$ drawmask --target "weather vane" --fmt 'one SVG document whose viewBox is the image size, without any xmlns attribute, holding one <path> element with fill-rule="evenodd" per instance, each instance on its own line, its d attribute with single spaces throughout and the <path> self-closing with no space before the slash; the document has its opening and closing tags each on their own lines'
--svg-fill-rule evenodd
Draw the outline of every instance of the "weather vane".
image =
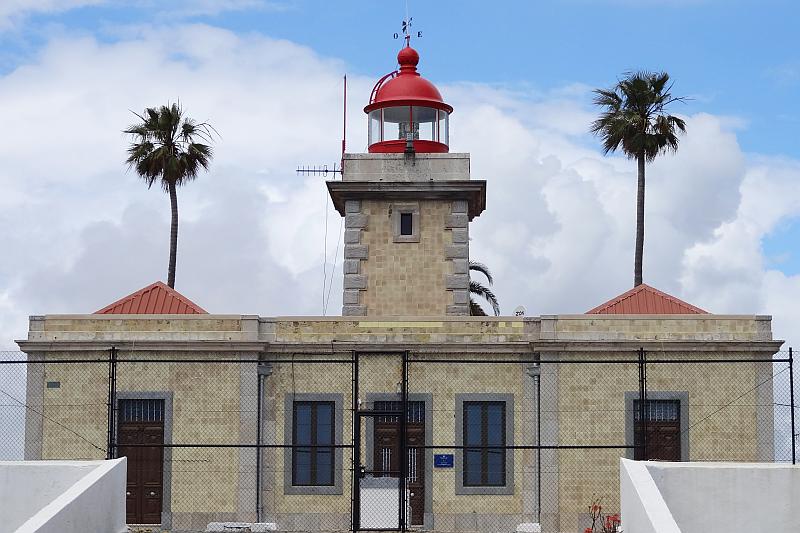
<svg viewBox="0 0 800 533">
<path fill-rule="evenodd" d="M 406 46 L 410 46 L 410 41 L 412 33 L 411 28 L 412 27 L 413 17 L 408 17 L 408 2 L 406 2 L 406 16 L 402 22 L 401 28 L 401 32 L 403 35 L 406 42 Z M 400 36 L 400 34 L 396 32 L 393 35 L 394 39 L 398 39 Z M 422 38 L 422 32 L 418 31 L 416 35 L 417 38 Z"/>
</svg>

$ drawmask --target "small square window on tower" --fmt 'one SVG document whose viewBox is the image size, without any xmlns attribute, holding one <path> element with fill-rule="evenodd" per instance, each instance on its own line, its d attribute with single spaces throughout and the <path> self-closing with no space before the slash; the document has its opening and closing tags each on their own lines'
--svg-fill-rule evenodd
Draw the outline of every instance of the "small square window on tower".
<svg viewBox="0 0 800 533">
<path fill-rule="evenodd" d="M 420 230 L 419 203 L 396 203 L 391 205 L 390 209 L 393 238 L 393 242 L 403 242 L 418 243 L 420 240 Z"/>
</svg>

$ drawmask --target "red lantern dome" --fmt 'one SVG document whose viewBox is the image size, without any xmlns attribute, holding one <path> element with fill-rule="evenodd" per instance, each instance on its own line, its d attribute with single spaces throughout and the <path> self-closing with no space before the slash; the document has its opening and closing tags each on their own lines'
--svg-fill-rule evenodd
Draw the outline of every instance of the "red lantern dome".
<svg viewBox="0 0 800 533">
<path fill-rule="evenodd" d="M 385 76 L 378 81 L 373 89 L 369 104 L 363 109 L 369 115 L 369 153 L 404 153 L 410 139 L 413 143 L 414 151 L 422 153 L 447 153 L 449 149 L 449 116 L 454 109 L 444 102 L 438 89 L 429 81 L 420 76 L 416 68 L 419 61 L 419 54 L 411 46 L 407 46 L 399 52 L 397 57 L 400 69 Z"/>
</svg>

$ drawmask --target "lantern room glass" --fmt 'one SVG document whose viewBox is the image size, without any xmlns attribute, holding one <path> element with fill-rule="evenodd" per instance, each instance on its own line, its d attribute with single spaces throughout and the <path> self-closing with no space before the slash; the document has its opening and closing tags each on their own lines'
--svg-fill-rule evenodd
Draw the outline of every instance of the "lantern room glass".
<svg viewBox="0 0 800 533">
<path fill-rule="evenodd" d="M 394 106 L 373 110 L 368 115 L 368 144 L 371 145 L 381 141 L 406 140 L 409 135 L 415 140 L 424 140 L 448 144 L 449 137 L 448 130 L 448 120 L 449 114 L 445 111 L 430 107 L 416 106 Z"/>
<path fill-rule="evenodd" d="M 381 109 L 377 109 L 369 112 L 369 119 L 368 144 L 370 145 L 381 140 Z"/>
<path fill-rule="evenodd" d="M 442 143 L 449 146 L 449 112 L 442 110 L 438 110 L 438 126 L 437 130 L 438 136 L 438 142 Z"/>
<path fill-rule="evenodd" d="M 412 110 L 412 117 L 416 130 L 414 139 L 417 140 L 437 141 L 436 128 L 437 130 L 437 109 L 433 108 L 414 106 Z"/>
</svg>

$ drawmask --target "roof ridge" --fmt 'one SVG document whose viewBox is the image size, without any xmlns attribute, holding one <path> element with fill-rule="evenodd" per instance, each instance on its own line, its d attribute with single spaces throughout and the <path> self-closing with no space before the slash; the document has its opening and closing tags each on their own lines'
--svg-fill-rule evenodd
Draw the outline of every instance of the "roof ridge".
<svg viewBox="0 0 800 533">
<path fill-rule="evenodd" d="M 205 310 L 182 294 L 160 281 L 156 281 L 98 310 L 93 314 L 208 314 Z M 150 298 L 148 294 L 155 291 L 160 291 L 164 297 Z"/>
<path fill-rule="evenodd" d="M 706 314 L 708 312 L 676 297 L 646 284 L 642 283 L 586 312 L 586 314 Z M 647 296 L 638 296 L 642 293 L 649 294 L 671 303 L 678 309 L 670 309 L 670 306 L 656 300 L 647 301 Z M 649 310 L 642 310 L 649 307 L 654 308 L 659 312 L 654 313 Z M 632 300 L 631 304 L 627 306 L 621 302 Z M 617 310 L 623 307 L 627 307 L 624 311 Z"/>
</svg>

